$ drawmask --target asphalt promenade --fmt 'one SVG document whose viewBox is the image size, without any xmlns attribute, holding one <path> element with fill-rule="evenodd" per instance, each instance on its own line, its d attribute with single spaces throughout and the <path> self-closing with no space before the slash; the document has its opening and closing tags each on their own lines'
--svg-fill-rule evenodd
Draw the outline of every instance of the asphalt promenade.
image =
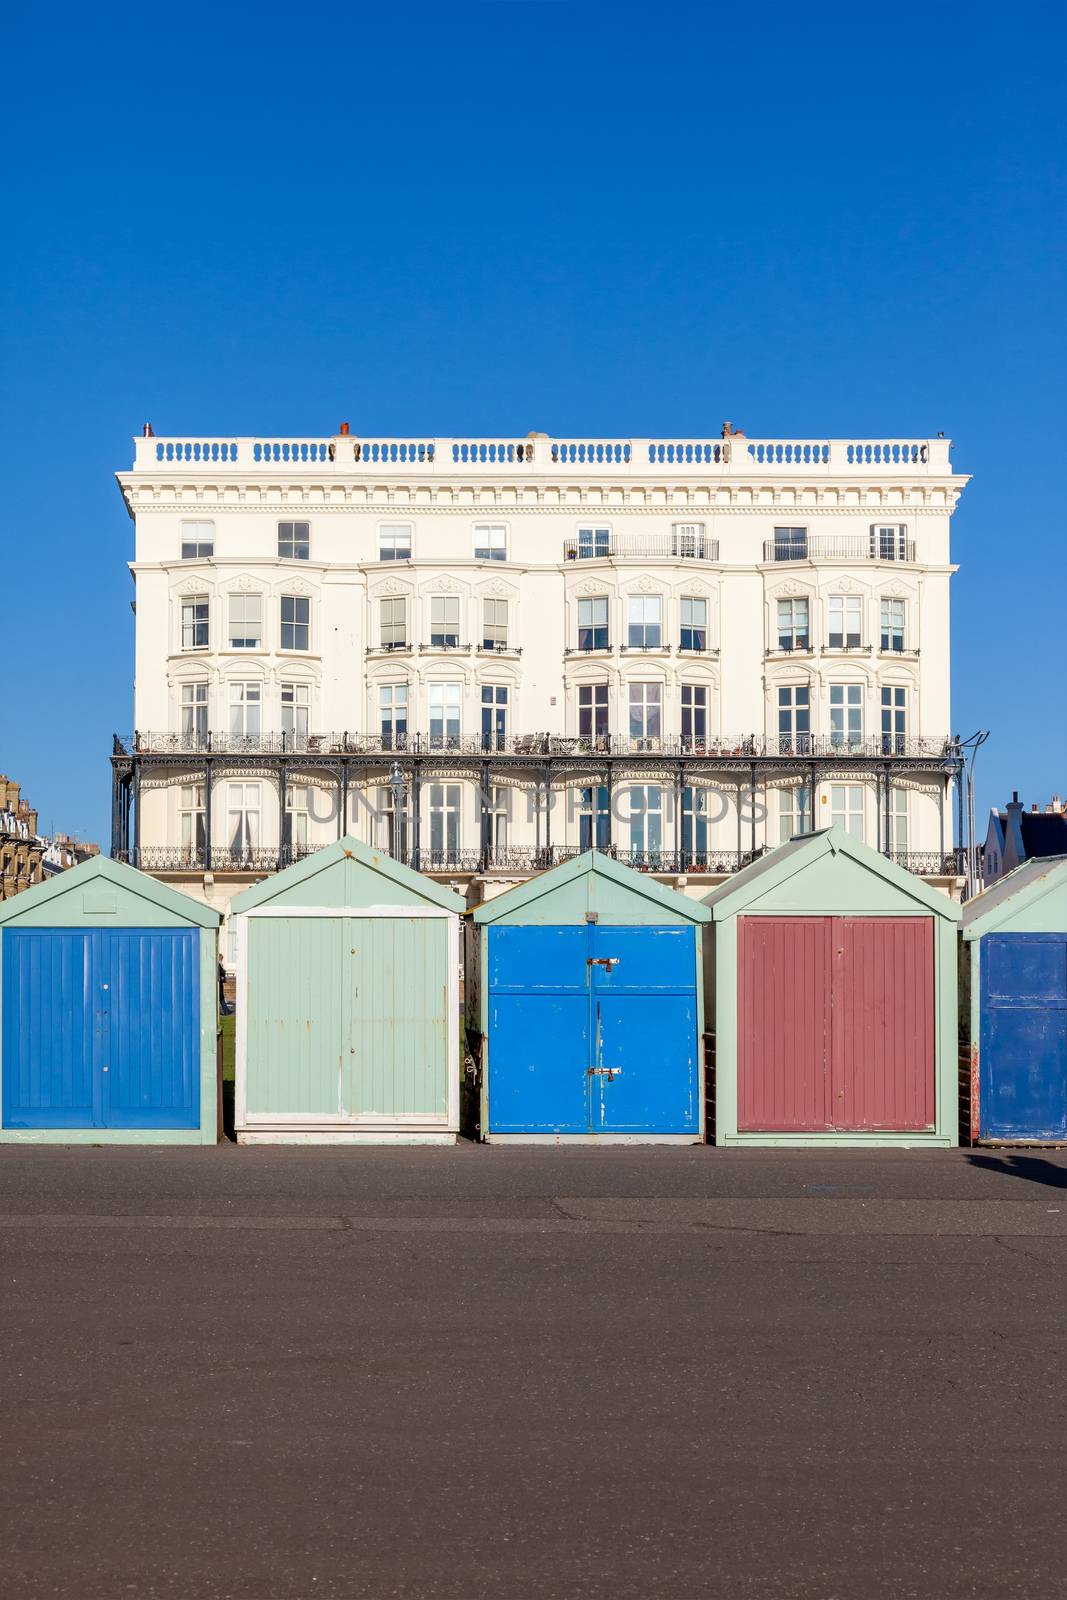
<svg viewBox="0 0 1067 1600">
<path fill-rule="evenodd" d="M 749 1600 L 952 1600 L 970 1596 L 1052 1600 L 1067 1589 L 1067 1153 L 492 1149 L 462 1144 L 454 1150 L 0 1149 L 0 1591 L 6 1599 L 159 1600 L 506 1600 L 718 1596 Z"/>
</svg>

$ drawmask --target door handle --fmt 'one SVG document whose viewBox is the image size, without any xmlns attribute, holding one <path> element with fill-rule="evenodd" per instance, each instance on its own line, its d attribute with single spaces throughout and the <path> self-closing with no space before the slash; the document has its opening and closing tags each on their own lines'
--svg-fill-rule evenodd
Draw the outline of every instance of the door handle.
<svg viewBox="0 0 1067 1600">
<path fill-rule="evenodd" d="M 622 1068 L 613 1068 L 600 1066 L 587 1068 L 587 1075 L 592 1076 L 605 1076 L 610 1082 L 622 1073 Z"/>
<path fill-rule="evenodd" d="M 587 966 L 602 966 L 609 972 L 620 963 L 620 958 L 587 958 Z"/>
</svg>

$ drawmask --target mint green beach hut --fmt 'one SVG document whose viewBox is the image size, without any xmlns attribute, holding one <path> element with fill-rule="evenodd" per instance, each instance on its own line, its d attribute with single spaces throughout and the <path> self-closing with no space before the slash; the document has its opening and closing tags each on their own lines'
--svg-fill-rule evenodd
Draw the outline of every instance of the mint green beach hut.
<svg viewBox="0 0 1067 1600">
<path fill-rule="evenodd" d="M 459 1126 L 459 926 L 465 903 L 460 897 L 360 841 L 348 836 L 238 895 L 230 906 L 237 937 L 235 1129 L 239 1143 L 453 1143 Z"/>
<path fill-rule="evenodd" d="M 792 840 L 762 857 L 711 892 L 704 900 L 712 916 L 709 986 L 715 1036 L 716 1143 L 727 1145 L 951 1146 L 958 1143 L 957 970 L 958 904 L 836 826 Z"/>
<path fill-rule="evenodd" d="M 218 1137 L 217 972 L 218 912 L 124 864 L 97 856 L 0 904 L 0 1141 L 11 1143 L 212 1144 Z"/>
</svg>

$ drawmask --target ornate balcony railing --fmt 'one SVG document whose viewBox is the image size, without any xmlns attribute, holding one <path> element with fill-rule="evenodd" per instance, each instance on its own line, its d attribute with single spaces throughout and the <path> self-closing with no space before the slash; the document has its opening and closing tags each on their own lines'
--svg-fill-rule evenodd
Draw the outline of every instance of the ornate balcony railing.
<svg viewBox="0 0 1067 1600">
<path fill-rule="evenodd" d="M 347 432 L 314 438 L 223 437 L 219 438 L 140 437 L 135 440 L 135 469 L 268 474 L 282 466 L 318 477 L 356 477 L 388 471 L 403 477 L 493 476 L 503 473 L 555 477 L 656 478 L 667 479 L 782 476 L 871 478 L 895 471 L 922 477 L 951 473 L 949 439 L 834 440 L 754 439 L 735 434 L 709 439 L 555 439 L 539 433 L 525 438 L 357 438 Z"/>
<path fill-rule="evenodd" d="M 909 872 L 922 876 L 966 876 L 966 851 L 961 848 L 946 852 L 914 851 L 890 851 L 890 859 Z"/>
<path fill-rule="evenodd" d="M 117 858 L 150 873 L 271 873 L 316 853 L 321 844 L 244 850 L 212 847 L 209 867 L 203 848 L 152 846 L 113 853 Z M 531 873 L 546 870 L 582 854 L 580 845 L 553 845 L 496 849 L 433 849 L 407 850 L 399 857 L 405 864 L 431 875 L 470 876 L 486 872 Z M 730 875 L 750 863 L 764 851 L 647 849 L 635 850 L 609 846 L 596 847 L 604 854 L 641 872 L 675 876 L 687 874 Z M 965 872 L 964 850 L 944 852 L 928 851 L 891 852 L 891 860 L 918 876 L 962 876 Z"/>
<path fill-rule="evenodd" d="M 660 757 L 709 761 L 794 760 L 872 761 L 896 758 L 939 762 L 956 758 L 955 744 L 945 737 L 887 733 L 861 738 L 832 734 L 734 734 L 679 736 L 602 734 L 590 737 L 543 733 L 471 736 L 425 733 L 365 734 L 343 732 L 296 735 L 285 733 L 240 734 L 212 733 L 191 735 L 163 732 L 142 731 L 114 736 L 113 757 L 291 757 L 310 756 L 415 757 L 526 758 L 537 762 L 586 757 Z"/>
<path fill-rule="evenodd" d="M 793 536 L 763 541 L 763 562 L 790 562 L 816 560 L 903 562 L 915 562 L 915 543 L 902 537 L 889 540 L 880 539 L 874 531 L 869 535 L 834 535 L 810 534 L 804 529 L 791 530 Z"/>
<path fill-rule="evenodd" d="M 669 533 L 624 534 L 592 528 L 588 534 L 565 540 L 563 546 L 563 559 L 568 562 L 613 558 L 637 557 L 699 560 L 713 563 L 719 561 L 719 541 L 705 536 L 703 532 L 675 530 Z"/>
</svg>

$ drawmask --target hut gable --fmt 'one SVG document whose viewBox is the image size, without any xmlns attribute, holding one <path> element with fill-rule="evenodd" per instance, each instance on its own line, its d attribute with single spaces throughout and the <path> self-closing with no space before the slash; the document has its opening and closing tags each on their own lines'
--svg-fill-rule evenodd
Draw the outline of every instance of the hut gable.
<svg viewBox="0 0 1067 1600">
<path fill-rule="evenodd" d="M 691 925 L 709 921 L 709 913 L 701 903 L 663 885 L 597 851 L 587 851 L 478 907 L 473 914 L 476 924 L 515 921 L 523 924 L 576 925 L 593 919 L 605 925 Z"/>
<path fill-rule="evenodd" d="M 135 927 L 196 926 L 213 930 L 219 926 L 220 913 L 199 901 L 123 863 L 98 855 L 39 885 L 25 891 L 0 905 L 0 923 L 33 927 L 88 925 Z"/>
<path fill-rule="evenodd" d="M 327 907 L 360 909 L 380 905 L 430 905 L 459 914 L 465 912 L 465 903 L 459 895 L 349 835 L 234 897 L 230 911 L 240 913 L 270 904 L 280 907 Z"/>
<path fill-rule="evenodd" d="M 763 856 L 711 892 L 703 901 L 717 923 L 740 914 L 802 913 L 807 915 L 865 913 L 907 914 L 932 912 L 956 922 L 961 911 L 954 901 L 838 827 L 798 837 Z"/>
<path fill-rule="evenodd" d="M 1061 932 L 1067 929 L 1067 856 L 1035 857 L 995 881 L 989 888 L 966 904 L 962 916 L 964 940 L 973 941 L 990 932 Z"/>
</svg>

